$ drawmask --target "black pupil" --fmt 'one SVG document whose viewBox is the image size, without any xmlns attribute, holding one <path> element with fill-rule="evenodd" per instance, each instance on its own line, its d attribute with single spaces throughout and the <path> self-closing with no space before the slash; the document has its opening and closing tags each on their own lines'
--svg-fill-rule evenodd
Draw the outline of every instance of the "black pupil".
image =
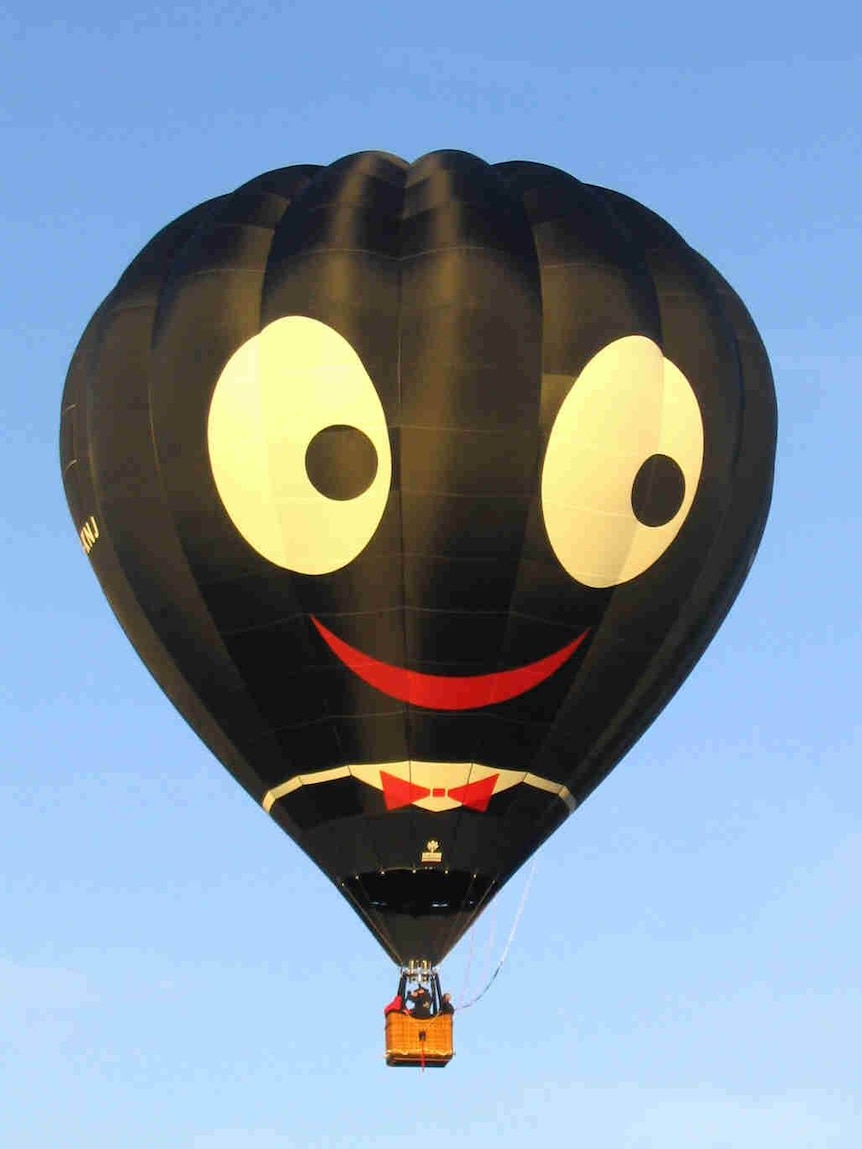
<svg viewBox="0 0 862 1149">
<path fill-rule="evenodd" d="M 314 486 L 322 495 L 334 500 L 350 500 L 361 494 L 371 485 L 377 472 L 377 452 L 371 440 L 358 428 L 345 425 L 332 425 L 321 430 L 311 441 L 306 452 L 305 463 L 307 475 Z"/>
<path fill-rule="evenodd" d="M 674 518 L 682 504 L 685 493 L 685 478 L 679 465 L 669 456 L 662 454 L 654 454 L 644 461 L 635 478 L 631 493 L 632 509 L 638 520 L 646 526 L 657 527 L 664 525 Z"/>
</svg>

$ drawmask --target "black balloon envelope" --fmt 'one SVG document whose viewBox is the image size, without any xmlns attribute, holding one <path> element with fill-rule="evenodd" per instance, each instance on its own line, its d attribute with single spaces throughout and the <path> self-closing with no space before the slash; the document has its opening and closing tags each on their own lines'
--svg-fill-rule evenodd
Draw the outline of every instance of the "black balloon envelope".
<svg viewBox="0 0 862 1149">
<path fill-rule="evenodd" d="M 771 490 L 777 414 L 768 360 L 748 312 L 723 278 L 662 219 L 633 200 L 542 165 L 520 161 L 491 165 L 463 152 L 441 151 L 415 162 L 372 152 L 272 171 L 179 217 L 144 248 L 94 315 L 70 365 L 63 402 L 61 460 L 71 514 L 101 585 L 127 635 L 168 697 L 233 776 L 335 883 L 394 960 L 438 963 L 513 872 L 604 778 L 672 696 L 708 643 L 740 588 L 763 531 Z"/>
</svg>

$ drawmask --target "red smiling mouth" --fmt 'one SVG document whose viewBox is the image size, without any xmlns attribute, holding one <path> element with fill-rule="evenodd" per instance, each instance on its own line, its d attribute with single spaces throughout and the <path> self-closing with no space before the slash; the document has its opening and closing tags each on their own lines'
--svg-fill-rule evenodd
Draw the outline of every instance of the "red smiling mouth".
<svg viewBox="0 0 862 1149">
<path fill-rule="evenodd" d="M 557 651 L 541 659 L 521 667 L 477 676 L 446 676 L 426 674 L 397 667 L 370 657 L 340 639 L 311 615 L 311 620 L 331 651 L 362 680 L 392 698 L 428 709 L 446 711 L 477 709 L 508 701 L 537 686 L 548 678 L 570 658 L 588 636 L 589 629 Z"/>
</svg>

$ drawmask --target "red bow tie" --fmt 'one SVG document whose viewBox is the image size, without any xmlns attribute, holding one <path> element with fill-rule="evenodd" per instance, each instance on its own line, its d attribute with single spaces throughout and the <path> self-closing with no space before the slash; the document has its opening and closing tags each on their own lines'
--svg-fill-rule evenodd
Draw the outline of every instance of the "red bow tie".
<svg viewBox="0 0 862 1149">
<path fill-rule="evenodd" d="M 475 782 L 450 788 L 428 788 L 398 777 L 381 770 L 380 774 L 387 811 L 406 806 L 427 797 L 448 797 L 477 812 L 485 812 L 494 791 L 499 774 L 494 774 Z"/>
</svg>

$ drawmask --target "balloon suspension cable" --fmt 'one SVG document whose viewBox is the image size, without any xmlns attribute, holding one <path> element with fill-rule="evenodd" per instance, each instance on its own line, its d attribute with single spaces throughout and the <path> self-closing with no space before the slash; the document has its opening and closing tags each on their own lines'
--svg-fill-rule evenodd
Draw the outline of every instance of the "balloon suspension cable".
<svg viewBox="0 0 862 1149">
<path fill-rule="evenodd" d="M 467 960 L 462 979 L 461 987 L 456 999 L 458 1001 L 464 1001 L 467 997 L 468 991 L 470 987 L 470 978 L 475 948 L 476 930 L 472 928 L 469 932 L 469 946 Z"/>
<path fill-rule="evenodd" d="M 478 984 L 484 984 L 487 980 L 493 964 L 494 946 L 497 933 L 499 914 L 499 904 L 497 900 L 493 900 L 490 907 L 490 926 L 486 943 L 484 949 L 484 956 L 480 960 L 481 968 L 476 971 Z M 457 1000 L 464 1001 L 468 999 L 468 994 L 472 987 L 470 973 L 475 949 L 476 929 L 470 929 L 470 947 L 467 967 L 462 978 L 462 985 Z"/>
<path fill-rule="evenodd" d="M 524 910 L 536 868 L 536 860 L 533 859 L 510 932 L 497 965 L 487 982 L 480 992 L 467 1002 L 459 1006 L 460 1013 L 476 1004 L 489 990 L 499 974 L 506 960 L 514 939 L 522 915 Z"/>
</svg>

